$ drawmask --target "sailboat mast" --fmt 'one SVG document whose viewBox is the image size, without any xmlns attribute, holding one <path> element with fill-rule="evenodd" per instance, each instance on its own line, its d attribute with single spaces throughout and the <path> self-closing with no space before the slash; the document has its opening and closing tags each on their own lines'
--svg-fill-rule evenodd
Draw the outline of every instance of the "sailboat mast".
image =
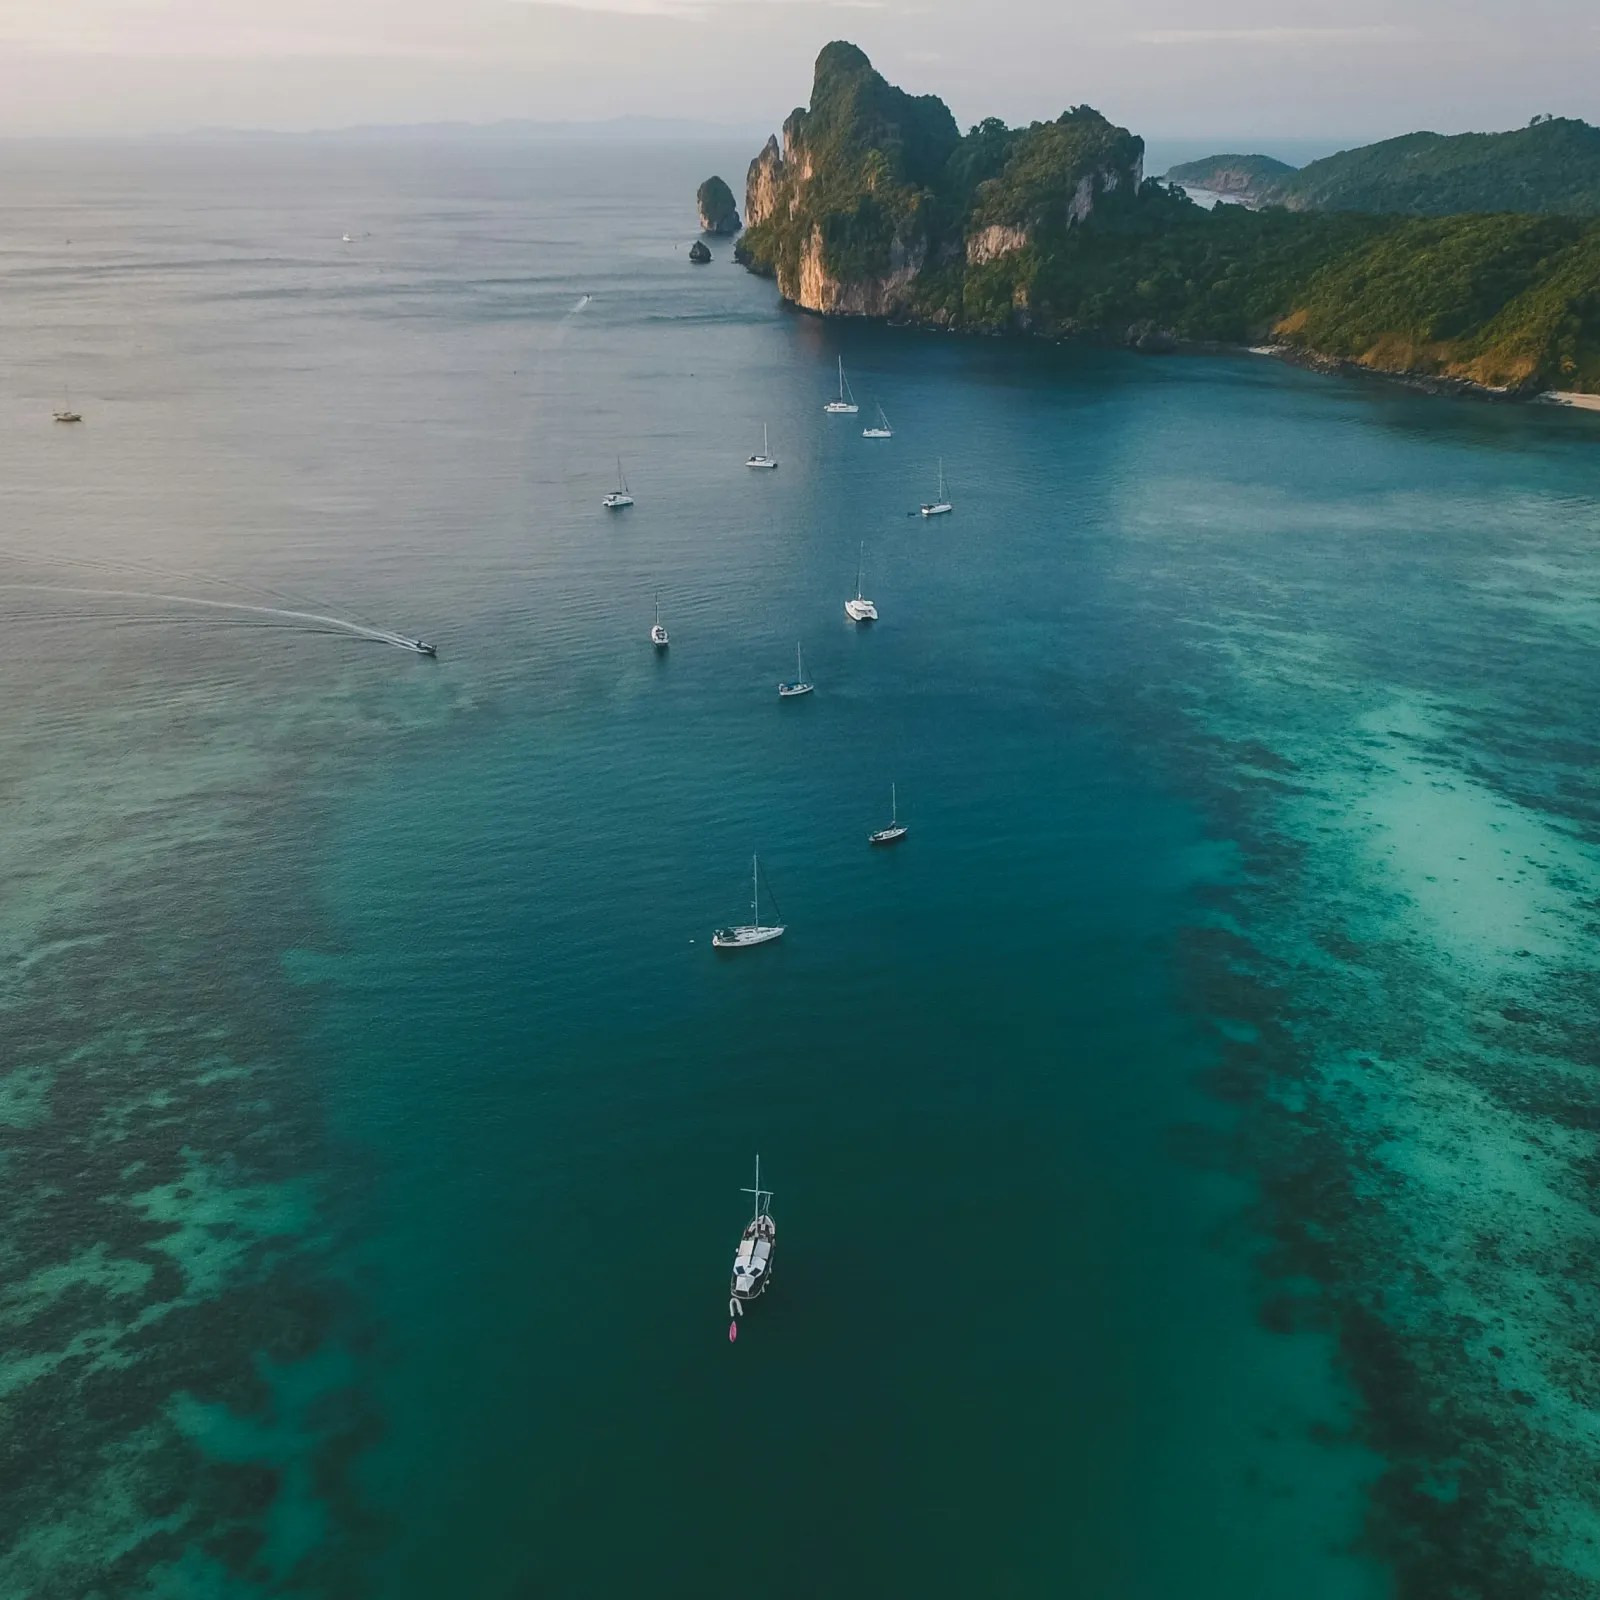
<svg viewBox="0 0 1600 1600">
<path fill-rule="evenodd" d="M 891 789 L 891 825 L 897 824 L 897 797 L 896 786 L 892 782 Z"/>
<path fill-rule="evenodd" d="M 753 883 L 753 911 L 754 925 L 759 928 L 759 886 L 758 857 L 753 855 L 752 871 Z"/>
<path fill-rule="evenodd" d="M 857 599 L 862 598 L 862 571 L 864 560 L 864 540 L 858 550 L 858 572 Z"/>
</svg>

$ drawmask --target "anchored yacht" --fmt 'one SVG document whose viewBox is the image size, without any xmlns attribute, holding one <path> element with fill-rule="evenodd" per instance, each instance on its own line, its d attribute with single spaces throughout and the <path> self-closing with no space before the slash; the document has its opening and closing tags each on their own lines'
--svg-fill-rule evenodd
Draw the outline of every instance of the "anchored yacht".
<svg viewBox="0 0 1600 1600">
<path fill-rule="evenodd" d="M 869 835 L 868 844 L 874 846 L 887 846 L 897 843 L 905 837 L 908 832 L 907 826 L 898 823 L 897 810 L 897 796 L 895 786 L 891 784 L 891 824 Z"/>
<path fill-rule="evenodd" d="M 735 1256 L 730 1281 L 730 1317 L 741 1317 L 745 1305 L 759 1298 L 766 1290 L 770 1282 L 776 1230 L 768 1208 L 773 1194 L 760 1186 L 759 1159 L 757 1155 L 755 1188 L 740 1191 L 755 1195 L 754 1215 L 743 1231 Z M 730 1338 L 736 1337 L 736 1325 L 730 1325 Z"/>
<path fill-rule="evenodd" d="M 801 646 L 797 642 L 797 667 L 795 681 L 778 683 L 778 694 L 780 698 L 798 697 L 812 693 L 815 685 L 805 679 Z"/>
<path fill-rule="evenodd" d="M 601 502 L 606 509 L 616 510 L 634 505 L 634 500 L 629 491 L 619 457 L 618 462 L 618 479 L 620 487 L 607 494 Z"/>
<path fill-rule="evenodd" d="M 856 595 L 845 602 L 845 610 L 848 617 L 858 623 L 878 620 L 878 613 L 874 603 L 862 595 L 862 564 L 864 560 L 864 540 L 858 558 L 858 578 Z"/>
<path fill-rule="evenodd" d="M 763 444 L 762 451 L 748 458 L 746 464 L 747 468 L 771 470 L 777 468 L 778 464 L 777 460 L 769 455 L 768 433 L 767 425 L 763 423 Z"/>
<path fill-rule="evenodd" d="M 666 649 L 669 645 L 669 634 L 660 619 L 659 592 L 657 592 L 655 604 L 655 620 L 650 632 L 650 641 L 657 650 Z"/>
<path fill-rule="evenodd" d="M 952 513 L 953 507 L 949 500 L 942 464 L 942 458 L 939 460 L 939 483 L 937 496 L 934 502 L 923 504 L 920 509 L 920 514 L 925 518 Z"/>
<path fill-rule="evenodd" d="M 855 402 L 844 375 L 841 356 L 838 367 L 839 385 L 837 397 L 825 404 L 824 411 L 829 414 L 845 414 L 854 415 L 858 413 L 859 407 Z"/>
<path fill-rule="evenodd" d="M 759 860 L 753 855 L 752 864 L 753 903 L 751 924 L 720 928 L 713 933 L 712 944 L 715 949 L 739 949 L 771 942 L 781 938 L 786 930 L 785 925 L 761 925 L 759 915 Z"/>
<path fill-rule="evenodd" d="M 862 437 L 872 439 L 887 439 L 893 437 L 893 431 L 880 403 L 876 405 L 877 418 L 876 423 L 863 429 Z"/>
</svg>

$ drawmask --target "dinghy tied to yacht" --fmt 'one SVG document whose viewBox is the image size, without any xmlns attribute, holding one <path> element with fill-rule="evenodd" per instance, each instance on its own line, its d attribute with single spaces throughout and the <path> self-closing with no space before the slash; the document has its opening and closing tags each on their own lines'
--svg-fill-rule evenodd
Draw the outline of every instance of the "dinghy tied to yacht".
<svg viewBox="0 0 1600 1600">
<path fill-rule="evenodd" d="M 759 858 L 752 856 L 752 921 L 748 924 L 715 929 L 712 939 L 712 948 L 721 950 L 742 949 L 775 941 L 784 935 L 786 928 L 783 924 L 764 925 L 759 921 Z"/>
<path fill-rule="evenodd" d="M 742 1317 L 745 1305 L 759 1298 L 767 1289 L 771 1276 L 776 1229 L 769 1209 L 772 1193 L 760 1186 L 759 1155 L 756 1157 L 755 1189 L 746 1188 L 741 1191 L 755 1196 L 754 1215 L 743 1231 L 735 1256 L 730 1281 L 729 1317 Z M 735 1325 L 730 1325 L 730 1338 L 736 1337 Z"/>
<path fill-rule="evenodd" d="M 837 397 L 826 403 L 824 407 L 825 413 L 855 415 L 860 410 L 851 393 L 843 372 L 841 356 L 838 367 L 839 387 Z"/>
</svg>

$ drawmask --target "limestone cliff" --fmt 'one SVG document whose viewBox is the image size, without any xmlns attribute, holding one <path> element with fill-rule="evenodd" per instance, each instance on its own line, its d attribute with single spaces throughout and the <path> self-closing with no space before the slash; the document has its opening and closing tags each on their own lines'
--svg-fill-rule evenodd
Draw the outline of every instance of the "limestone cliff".
<svg viewBox="0 0 1600 1600">
<path fill-rule="evenodd" d="M 719 176 L 712 176 L 699 186 L 696 198 L 701 230 L 714 235 L 729 236 L 739 233 L 741 225 L 733 194 L 727 183 Z"/>
<path fill-rule="evenodd" d="M 1081 224 L 1109 194 L 1137 192 L 1142 176 L 1142 142 L 1086 106 L 1073 109 L 1056 121 L 1014 130 L 991 118 L 962 139 L 947 108 L 936 96 L 913 96 L 887 83 L 855 46 L 835 42 L 817 58 L 810 106 L 795 110 L 749 166 L 745 199 L 747 231 L 737 255 L 749 268 L 774 276 L 785 299 L 825 315 L 892 316 L 909 306 L 924 272 L 960 261 L 979 268 Z"/>
</svg>

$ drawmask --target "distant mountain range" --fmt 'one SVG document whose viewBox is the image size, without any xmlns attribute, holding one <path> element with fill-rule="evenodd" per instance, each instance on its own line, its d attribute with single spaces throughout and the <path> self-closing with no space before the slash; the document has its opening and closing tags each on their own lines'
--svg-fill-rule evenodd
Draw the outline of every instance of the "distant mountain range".
<svg viewBox="0 0 1600 1600">
<path fill-rule="evenodd" d="M 592 121 L 544 121 L 511 118 L 481 124 L 461 121 L 387 125 L 361 125 L 293 132 L 215 127 L 194 129 L 182 137 L 199 140 L 294 141 L 316 140 L 363 141 L 491 142 L 556 141 L 633 142 L 760 137 L 758 126 L 746 123 L 719 123 L 701 120 L 631 115 Z"/>
<path fill-rule="evenodd" d="M 1222 154 L 1176 165 L 1166 175 L 1169 181 L 1218 193 L 1253 206 L 1281 205 L 1291 210 L 1350 211 L 1426 216 L 1498 212 L 1579 216 L 1600 215 L 1600 129 L 1574 118 L 1541 118 L 1524 128 L 1502 133 L 1472 133 L 1448 136 L 1422 131 L 1338 153 L 1298 169 L 1264 154 Z"/>
</svg>

